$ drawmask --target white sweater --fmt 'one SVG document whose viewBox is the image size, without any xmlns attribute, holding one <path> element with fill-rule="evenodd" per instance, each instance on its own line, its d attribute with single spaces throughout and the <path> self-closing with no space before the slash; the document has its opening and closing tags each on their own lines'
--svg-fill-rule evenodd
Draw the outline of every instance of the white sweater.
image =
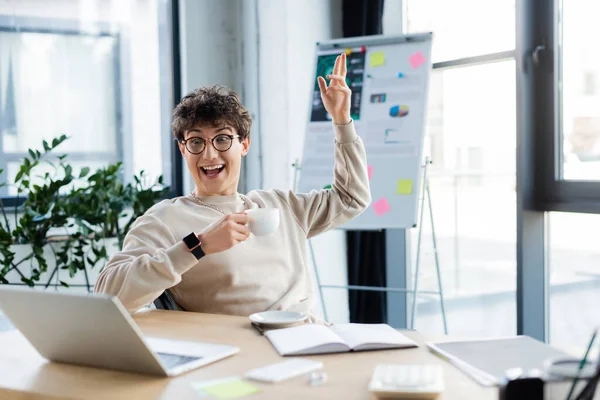
<svg viewBox="0 0 600 400">
<path fill-rule="evenodd" d="M 371 202 L 365 151 L 362 140 L 355 134 L 354 123 L 342 126 L 334 125 L 336 134 L 334 180 L 332 188 L 301 194 L 278 190 L 257 190 L 246 194 L 252 203 L 252 208 L 274 207 L 280 209 L 281 222 L 276 234 L 257 237 L 252 235 L 245 241 L 224 252 L 208 255 L 198 260 L 188 251 L 181 239 L 191 232 L 199 233 L 223 217 L 218 211 L 202 205 L 189 195 L 162 201 L 151 208 L 135 222 L 125 239 L 122 251 L 114 255 L 101 273 L 95 287 L 96 292 L 116 295 L 129 311 L 134 311 L 154 301 L 164 290 L 169 289 L 180 306 L 189 311 L 248 316 L 253 313 L 268 310 L 293 309 L 310 312 L 314 304 L 314 299 L 306 250 L 306 239 L 336 227 L 360 214 Z M 245 205 L 238 195 L 200 198 L 227 212 L 239 212 L 244 210 Z"/>
</svg>

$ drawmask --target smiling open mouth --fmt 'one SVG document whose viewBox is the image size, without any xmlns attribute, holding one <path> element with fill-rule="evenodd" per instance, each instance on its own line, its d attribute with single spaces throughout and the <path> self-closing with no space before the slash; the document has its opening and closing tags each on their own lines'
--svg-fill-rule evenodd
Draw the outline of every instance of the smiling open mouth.
<svg viewBox="0 0 600 400">
<path fill-rule="evenodd" d="M 210 178 L 213 178 L 220 174 L 223 169 L 224 169 L 224 165 L 215 165 L 211 166 L 201 167 L 201 169 L 206 176 Z"/>
</svg>

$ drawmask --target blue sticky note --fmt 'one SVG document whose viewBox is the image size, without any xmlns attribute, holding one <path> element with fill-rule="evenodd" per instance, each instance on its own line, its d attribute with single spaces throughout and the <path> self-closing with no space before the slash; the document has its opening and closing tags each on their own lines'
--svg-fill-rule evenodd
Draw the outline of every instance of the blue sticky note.
<svg viewBox="0 0 600 400">
<path fill-rule="evenodd" d="M 403 78 L 404 76 L 404 74 L 400 72 L 398 74 L 398 78 Z"/>
</svg>

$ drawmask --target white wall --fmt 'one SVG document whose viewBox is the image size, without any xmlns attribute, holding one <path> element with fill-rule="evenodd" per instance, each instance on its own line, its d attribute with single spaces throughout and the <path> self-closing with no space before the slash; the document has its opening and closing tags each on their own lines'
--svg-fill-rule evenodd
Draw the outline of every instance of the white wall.
<svg viewBox="0 0 600 400">
<path fill-rule="evenodd" d="M 309 113 L 310 95 L 314 77 L 315 48 L 316 42 L 341 36 L 341 0 L 307 0 L 303 1 L 281 0 L 208 1 L 180 0 L 183 92 L 205 84 L 219 83 L 227 85 L 242 93 L 244 102 L 253 116 L 252 141 L 251 150 L 246 159 L 244 175 L 245 190 L 264 188 L 292 189 L 293 177 L 292 163 L 297 159 L 301 159 L 304 134 Z M 320 235 L 313 242 L 322 283 L 345 285 L 347 281 L 345 235 L 341 230 Z M 337 322 L 348 321 L 347 290 L 325 289 L 329 320 Z M 191 190 L 193 184 L 188 176 L 185 190 Z"/>
</svg>

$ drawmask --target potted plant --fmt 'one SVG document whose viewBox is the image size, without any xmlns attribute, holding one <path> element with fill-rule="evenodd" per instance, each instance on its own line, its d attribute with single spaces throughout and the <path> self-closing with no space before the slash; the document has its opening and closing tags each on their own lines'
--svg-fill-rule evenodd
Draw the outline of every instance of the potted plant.
<svg viewBox="0 0 600 400">
<path fill-rule="evenodd" d="M 32 286 L 70 286 L 61 271 L 68 272 L 69 279 L 82 274 L 85 282 L 80 285 L 90 290 L 95 282 L 90 281 L 89 272 L 98 273 L 111 254 L 122 246 L 125 235 L 137 218 L 168 193 L 169 188 L 164 186 L 162 176 L 151 183 L 143 171 L 133 177 L 133 183 L 125 183 L 122 178 L 122 163 L 111 164 L 92 173 L 89 168 L 83 167 L 76 175 L 65 154 L 55 156 L 56 149 L 68 138 L 64 135 L 53 139 L 50 143 L 43 141 L 43 150 L 28 149 L 28 156 L 23 159 L 13 183 L 17 190 L 17 203 L 12 207 L 5 207 L 0 198 L 0 284 L 18 284 Z M 3 171 L 0 169 L 0 188 L 9 184 L 3 180 Z"/>
</svg>

